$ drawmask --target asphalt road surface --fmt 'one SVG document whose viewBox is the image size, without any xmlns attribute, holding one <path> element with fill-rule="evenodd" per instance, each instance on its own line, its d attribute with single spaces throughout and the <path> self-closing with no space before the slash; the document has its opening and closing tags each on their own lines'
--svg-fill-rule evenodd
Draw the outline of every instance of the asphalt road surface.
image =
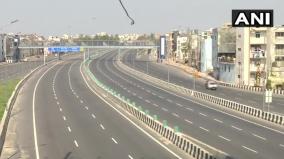
<svg viewBox="0 0 284 159">
<path fill-rule="evenodd" d="M 149 75 L 162 79 L 166 81 L 168 80 L 168 69 L 170 76 L 170 82 L 191 89 L 195 88 L 193 85 L 194 81 L 192 76 L 177 68 L 163 64 L 150 61 L 146 55 L 139 58 L 135 58 L 137 54 L 133 51 L 129 52 L 123 57 L 125 64 L 138 70 L 147 73 L 147 62 L 148 64 L 148 71 Z M 246 91 L 239 89 L 232 88 L 221 86 L 220 85 L 217 91 L 209 90 L 205 88 L 205 80 L 201 79 L 196 79 L 196 83 L 195 90 L 219 97 L 234 101 L 251 106 L 267 111 L 269 106 L 266 104 L 263 105 L 263 93 L 258 93 Z M 278 95 L 274 95 L 272 102 L 269 107 L 269 111 L 280 114 L 284 114 L 284 96 Z"/>
<path fill-rule="evenodd" d="M 208 104 L 201 104 L 186 98 L 156 87 L 136 77 L 135 78 L 122 70 L 116 63 L 116 52 L 112 52 L 101 57 L 91 63 L 91 70 L 96 76 L 100 80 L 109 86 L 113 87 L 115 91 L 137 103 L 135 104 L 142 106 L 144 110 L 146 109 L 150 110 L 150 113 L 158 115 L 159 119 L 167 120 L 170 126 L 178 125 L 183 132 L 201 141 L 226 152 L 236 158 L 249 159 L 278 159 L 283 157 L 284 153 L 284 149 L 283 145 L 284 141 L 283 131 L 279 131 L 264 127 L 261 124 L 249 122 L 241 117 L 236 117 L 215 109 L 210 108 L 215 106 Z M 133 65 L 129 59 L 131 55 L 123 57 L 123 62 L 129 65 Z M 138 65 L 136 61 L 134 64 L 136 69 Z M 158 70 L 152 72 L 157 74 Z"/>
<path fill-rule="evenodd" d="M 1 158 L 52 158 L 50 159 L 60 158 L 69 159 L 73 158 L 80 159 L 109 159 L 113 158 L 118 159 L 143 159 L 168 159 L 176 157 L 133 125 L 98 97 L 88 88 L 81 75 L 80 70 L 80 66 L 82 59 L 77 57 L 71 58 L 65 57 L 62 61 L 52 63 L 36 72 L 27 82 L 21 90 L 15 104 L 9 126 L 4 147 Z"/>
</svg>

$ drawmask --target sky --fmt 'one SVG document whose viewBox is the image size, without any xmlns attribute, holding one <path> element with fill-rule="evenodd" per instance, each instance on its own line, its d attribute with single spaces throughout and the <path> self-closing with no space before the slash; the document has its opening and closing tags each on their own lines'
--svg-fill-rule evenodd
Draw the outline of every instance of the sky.
<svg viewBox="0 0 284 159">
<path fill-rule="evenodd" d="M 204 30 L 220 26 L 224 23 L 231 21 L 231 9 L 274 9 L 274 25 L 280 25 L 284 24 L 284 0 L 122 0 L 129 13 L 135 21 L 135 25 L 130 25 L 130 20 L 128 19 L 120 5 L 118 0 L 0 0 L 0 28 L 3 27 L 0 33 L 6 32 L 21 33 L 35 33 L 47 36 L 52 35 L 73 34 L 95 34 L 99 32 L 105 32 L 113 34 L 134 33 L 158 33 L 162 34 L 170 31 L 174 29 L 199 29 Z M 7 24 L 15 19 L 19 19 L 18 23 L 6 26 Z"/>
</svg>

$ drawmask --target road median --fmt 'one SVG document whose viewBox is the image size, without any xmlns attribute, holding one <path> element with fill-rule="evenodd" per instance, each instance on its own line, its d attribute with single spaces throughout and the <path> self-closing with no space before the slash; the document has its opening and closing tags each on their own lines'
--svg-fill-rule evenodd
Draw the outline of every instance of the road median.
<svg viewBox="0 0 284 159">
<path fill-rule="evenodd" d="M 194 158 L 199 159 L 214 159 L 218 158 L 222 159 L 229 158 L 228 154 L 214 148 L 191 137 L 186 134 L 184 134 L 179 130 L 178 126 L 172 127 L 168 126 L 167 120 L 161 120 L 157 115 L 149 113 L 149 110 L 143 110 L 142 106 L 137 106 L 136 103 L 126 98 L 114 90 L 110 87 L 106 86 L 103 82 L 99 81 L 89 69 L 90 60 L 88 60 L 83 63 L 82 67 L 82 71 L 84 75 L 88 80 L 88 81 L 92 81 L 92 85 L 97 87 L 102 93 L 100 94 L 107 94 L 107 100 L 113 100 L 126 112 L 130 114 L 141 122 L 150 129 L 161 136 L 168 141 L 177 148 L 182 151 Z"/>
</svg>

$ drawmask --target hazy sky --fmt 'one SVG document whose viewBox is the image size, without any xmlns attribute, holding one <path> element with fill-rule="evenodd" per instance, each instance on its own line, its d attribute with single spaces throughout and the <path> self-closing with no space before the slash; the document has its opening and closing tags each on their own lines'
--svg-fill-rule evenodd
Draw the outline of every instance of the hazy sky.
<svg viewBox="0 0 284 159">
<path fill-rule="evenodd" d="M 284 0 L 123 0 L 123 1 L 131 16 L 135 19 L 136 23 L 134 26 L 130 26 L 130 21 L 126 16 L 118 1 L 119 0 L 0 0 L 0 27 L 15 19 L 19 19 L 21 21 L 5 28 L 0 32 L 9 32 L 36 33 L 46 35 L 61 35 L 64 33 L 75 34 L 79 33 L 94 34 L 98 32 L 119 33 L 148 33 L 153 32 L 164 33 L 176 28 L 188 28 L 207 29 L 211 27 L 216 27 L 221 25 L 225 22 L 231 22 L 231 9 L 274 9 L 274 21 L 276 25 L 284 24 Z"/>
</svg>

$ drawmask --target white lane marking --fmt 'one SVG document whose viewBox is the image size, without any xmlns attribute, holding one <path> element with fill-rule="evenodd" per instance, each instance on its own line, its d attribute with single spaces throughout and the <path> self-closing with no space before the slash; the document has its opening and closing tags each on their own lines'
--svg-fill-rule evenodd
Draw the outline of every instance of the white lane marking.
<svg viewBox="0 0 284 159">
<path fill-rule="evenodd" d="M 69 126 L 67 127 L 69 132 L 71 132 L 71 128 Z"/>
<path fill-rule="evenodd" d="M 119 143 L 113 138 L 111 138 L 114 143 L 117 144 Z"/>
<path fill-rule="evenodd" d="M 95 120 L 96 116 L 93 114 L 92 115 L 92 116 Z"/>
<path fill-rule="evenodd" d="M 164 97 L 163 96 L 159 96 L 159 98 L 164 99 Z"/>
<path fill-rule="evenodd" d="M 209 132 L 209 130 L 202 127 L 198 127 L 201 129 L 205 131 Z"/>
<path fill-rule="evenodd" d="M 59 112 L 62 112 L 62 108 L 58 109 L 61 111 Z"/>
<path fill-rule="evenodd" d="M 79 146 L 76 140 L 74 140 L 74 143 L 76 147 L 80 147 Z"/>
<path fill-rule="evenodd" d="M 256 105 L 257 102 L 249 100 L 250 103 L 255 103 Z"/>
<path fill-rule="evenodd" d="M 265 140 L 267 139 L 263 137 L 256 134 L 252 133 L 252 135 L 263 140 Z"/>
<path fill-rule="evenodd" d="M 70 73 L 73 66 L 74 65 L 78 62 L 75 62 L 71 64 L 68 70 L 68 78 L 69 86 L 73 93 L 74 93 L 73 87 L 72 86 Z"/>
<path fill-rule="evenodd" d="M 43 73 L 38 80 L 35 86 L 33 93 L 33 104 L 32 109 L 33 125 L 33 129 L 34 139 L 35 151 L 36 155 L 36 159 L 40 159 L 39 152 L 38 144 L 37 135 L 36 121 L 35 116 L 35 100 L 37 88 L 39 84 L 39 83 L 43 77 L 44 77 L 46 73 L 54 67 L 60 63 L 58 63 L 52 66 Z M 61 69 L 56 70 L 58 71 Z"/>
<path fill-rule="evenodd" d="M 150 103 L 150 101 L 148 100 L 144 100 L 148 103 Z"/>
<path fill-rule="evenodd" d="M 202 113 L 198 113 L 201 115 L 207 117 L 207 115 Z"/>
<path fill-rule="evenodd" d="M 140 88 L 143 90 L 145 90 L 145 88 L 143 87 Z"/>
<path fill-rule="evenodd" d="M 186 109 L 193 112 L 195 110 L 192 109 L 187 107 Z"/>
<path fill-rule="evenodd" d="M 136 93 L 132 93 L 133 96 L 136 96 Z"/>
<path fill-rule="evenodd" d="M 189 119 L 185 119 L 186 122 L 190 124 L 193 124 L 193 122 L 188 120 Z"/>
<path fill-rule="evenodd" d="M 167 99 L 168 102 L 173 103 L 173 101 L 169 99 Z"/>
<path fill-rule="evenodd" d="M 235 118 L 249 123 L 252 124 L 259 126 L 263 128 L 266 128 L 267 129 L 281 134 L 284 135 L 284 132 L 282 131 L 277 130 L 267 126 L 262 125 L 257 123 L 243 118 L 236 115 L 231 114 L 224 111 L 220 110 L 216 108 L 212 108 L 211 106 L 208 106 L 199 102 L 197 102 L 188 98 L 178 95 L 177 94 L 160 87 L 154 85 L 144 81 L 138 78 L 131 75 L 132 78 L 134 78 L 139 81 L 146 84 L 151 86 L 160 90 L 162 90 L 170 94 L 183 99 L 189 101 L 193 102 L 194 103 L 207 108 L 211 110 L 214 110 L 215 111 Z"/>
<path fill-rule="evenodd" d="M 105 128 L 101 123 L 100 126 L 104 131 L 105 129 Z"/>
<path fill-rule="evenodd" d="M 153 105 L 156 107 L 158 107 L 160 106 L 154 103 Z"/>
<path fill-rule="evenodd" d="M 80 103 L 83 103 L 82 99 L 81 101 L 80 99 Z"/>
<path fill-rule="evenodd" d="M 77 96 L 76 94 L 76 98 L 79 98 L 78 94 Z"/>
<path fill-rule="evenodd" d="M 151 93 L 151 91 L 149 90 L 145 90 L 149 93 Z"/>
<path fill-rule="evenodd" d="M 231 127 L 238 130 L 238 131 L 242 131 L 242 129 L 232 125 Z"/>
<path fill-rule="evenodd" d="M 241 146 L 245 149 L 248 150 L 257 154 L 258 152 L 257 151 L 252 149 L 245 146 Z"/>
<path fill-rule="evenodd" d="M 172 115 L 178 118 L 180 117 L 178 114 L 174 113 L 172 113 Z"/>
<path fill-rule="evenodd" d="M 115 107 L 107 101 L 99 94 L 94 91 L 87 81 L 84 75 L 83 74 L 82 70 L 83 62 L 82 62 L 80 66 L 80 71 L 82 78 L 83 76 L 84 81 L 90 90 L 102 100 L 108 105 L 121 115 L 123 117 L 136 127 L 138 129 L 153 140 L 155 142 L 165 149 L 166 150 L 177 158 L 179 159 L 183 159 L 180 156 L 171 150 L 166 146 L 147 132 L 126 116 L 120 111 Z"/>
<path fill-rule="evenodd" d="M 128 155 L 128 158 L 131 159 L 135 159 L 130 155 Z"/>
<path fill-rule="evenodd" d="M 162 110 L 168 112 L 168 109 L 164 108 L 162 108 Z"/>
<path fill-rule="evenodd" d="M 56 101 L 58 99 L 56 95 L 54 98 Z"/>
<path fill-rule="evenodd" d="M 138 98 L 142 100 L 144 98 L 140 96 Z"/>
<path fill-rule="evenodd" d="M 152 91 L 152 95 L 156 96 L 156 93 L 153 93 Z"/>
<path fill-rule="evenodd" d="M 61 103 L 57 102 L 57 106 L 58 105 Z"/>
<path fill-rule="evenodd" d="M 183 107 L 183 105 L 178 103 L 175 104 L 179 106 L 179 107 Z"/>
<path fill-rule="evenodd" d="M 85 108 L 87 111 L 89 109 L 86 105 Z"/>
<path fill-rule="evenodd" d="M 223 121 L 217 119 L 213 119 L 216 121 L 220 123 L 223 123 Z"/>
<path fill-rule="evenodd" d="M 227 138 L 220 135 L 217 137 L 219 137 L 227 141 L 231 141 L 231 140 Z"/>
<path fill-rule="evenodd" d="M 63 115 L 63 120 L 66 121 L 66 117 L 64 116 Z"/>
<path fill-rule="evenodd" d="M 279 146 L 284 148 L 284 144 L 279 144 Z"/>
</svg>

